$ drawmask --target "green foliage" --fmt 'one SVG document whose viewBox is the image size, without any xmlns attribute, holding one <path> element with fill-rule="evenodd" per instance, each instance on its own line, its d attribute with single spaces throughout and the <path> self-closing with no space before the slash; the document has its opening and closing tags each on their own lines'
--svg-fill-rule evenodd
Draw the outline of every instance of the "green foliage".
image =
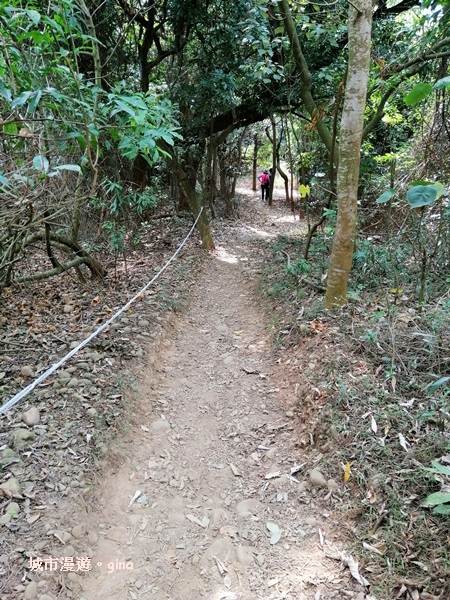
<svg viewBox="0 0 450 600">
<path fill-rule="evenodd" d="M 19 240 L 42 227 L 43 216 L 67 214 L 66 233 L 73 213 L 74 225 L 79 219 L 78 212 L 90 204 L 84 200 L 98 198 L 100 191 L 108 188 L 109 201 L 102 203 L 114 219 L 123 218 L 127 211 L 135 211 L 139 216 L 156 202 L 152 189 L 141 194 L 130 192 L 120 169 L 110 167 L 113 158 L 124 163 L 134 160 L 139 153 L 153 166 L 164 153 L 159 146 L 160 140 L 171 147 L 180 136 L 173 106 L 167 99 L 162 99 L 153 87 L 147 94 L 133 91 L 133 87 L 123 82 L 110 86 L 108 91 L 97 84 L 102 74 L 93 69 L 100 44 L 91 34 L 90 21 L 78 5 L 70 0 L 60 0 L 48 13 L 37 3 L 26 8 L 0 1 L 0 34 L 3 50 L 0 56 L 0 97 L 2 148 L 0 159 L 0 183 L 7 194 L 8 202 L 0 212 L 0 229 L 12 236 L 6 248 L 20 248 Z M 33 205 L 31 224 L 25 211 L 18 216 L 10 207 L 20 203 Z M 1 268 L 14 258 L 0 253 L 0 283 L 6 270 Z M 109 230 L 114 236 L 114 246 L 120 247 L 121 225 Z M 15 239 L 15 227 L 21 233 Z"/>
<path fill-rule="evenodd" d="M 123 82 L 116 85 L 113 92 L 108 94 L 108 101 L 102 108 L 105 117 L 105 123 L 109 124 L 110 135 L 115 140 L 119 140 L 118 148 L 122 155 L 129 160 L 135 159 L 138 154 L 142 155 L 150 165 L 154 164 L 164 152 L 158 147 L 158 140 L 162 139 L 168 144 L 172 146 L 175 139 L 182 139 L 176 131 L 176 123 L 171 103 L 165 99 L 161 101 L 155 96 L 150 93 L 145 94 L 136 92 L 132 94 L 126 91 L 127 85 Z"/>
<path fill-rule="evenodd" d="M 126 230 L 125 225 L 120 225 L 115 221 L 105 221 L 102 226 L 104 230 L 108 232 L 109 236 L 110 249 L 113 254 L 116 255 L 125 251 L 125 246 L 124 241 Z"/>
<path fill-rule="evenodd" d="M 381 204 L 387 203 L 394 195 L 395 193 L 395 189 L 389 189 L 382 194 L 377 198 L 376 203 Z"/>
<path fill-rule="evenodd" d="M 444 193 L 445 190 L 441 183 L 432 183 L 419 181 L 421 182 L 413 182 L 413 187 L 408 190 L 407 195 L 407 200 L 411 208 L 420 208 L 431 204 Z"/>
<path fill-rule="evenodd" d="M 424 389 L 428 391 L 428 393 L 432 394 L 434 393 L 440 388 L 447 385 L 450 381 L 450 376 L 446 376 L 439 379 L 435 382 L 433 382 L 427 385 Z"/>
<path fill-rule="evenodd" d="M 303 275 L 310 273 L 310 266 L 307 260 L 302 258 L 299 258 L 292 261 L 290 261 L 286 267 L 286 272 L 289 274 L 297 277 Z"/>
<path fill-rule="evenodd" d="M 422 504 L 423 507 L 432 508 L 433 513 L 441 515 L 450 516 L 450 467 L 442 464 L 436 461 L 431 462 L 432 467 L 425 470 L 433 474 L 438 481 L 447 483 L 441 491 L 435 492 L 428 495 Z"/>
<path fill-rule="evenodd" d="M 428 96 L 433 90 L 433 86 L 427 83 L 420 82 L 416 84 L 408 94 L 404 97 L 404 101 L 408 106 L 412 106 L 420 102 Z"/>
</svg>

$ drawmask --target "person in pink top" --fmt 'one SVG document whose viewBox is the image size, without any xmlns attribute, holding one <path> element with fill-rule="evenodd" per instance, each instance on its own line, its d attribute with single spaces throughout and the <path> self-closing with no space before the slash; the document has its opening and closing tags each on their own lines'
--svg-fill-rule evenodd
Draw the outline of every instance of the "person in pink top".
<svg viewBox="0 0 450 600">
<path fill-rule="evenodd" d="M 258 176 L 258 179 L 261 185 L 262 199 L 264 202 L 264 199 L 269 200 L 269 199 L 270 177 L 267 170 L 265 170 L 262 174 Z"/>
</svg>

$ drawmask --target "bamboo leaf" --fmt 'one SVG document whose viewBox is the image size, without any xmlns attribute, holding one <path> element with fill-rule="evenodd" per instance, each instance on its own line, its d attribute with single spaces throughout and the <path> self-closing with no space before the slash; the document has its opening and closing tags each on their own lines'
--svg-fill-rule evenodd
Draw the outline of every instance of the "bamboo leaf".
<svg viewBox="0 0 450 600">
<path fill-rule="evenodd" d="M 424 507 L 431 507 L 443 504 L 450 502 L 450 492 L 443 492 L 439 491 L 441 492 L 436 492 L 429 495 L 424 501 L 422 505 Z"/>
</svg>

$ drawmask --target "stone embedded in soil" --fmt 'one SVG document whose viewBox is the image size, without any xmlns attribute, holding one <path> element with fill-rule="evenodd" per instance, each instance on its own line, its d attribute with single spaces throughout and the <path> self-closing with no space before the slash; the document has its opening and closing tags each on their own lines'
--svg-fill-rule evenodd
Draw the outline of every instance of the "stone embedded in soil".
<svg viewBox="0 0 450 600">
<path fill-rule="evenodd" d="M 224 563 L 229 564 L 234 560 L 235 551 L 232 542 L 227 538 L 216 538 L 202 556 L 201 561 L 204 563 L 208 563 L 216 557 L 223 561 Z"/>
<path fill-rule="evenodd" d="M 171 428 L 169 424 L 166 420 L 162 419 L 159 419 L 150 424 L 150 428 L 153 433 L 160 434 L 164 434 L 169 432 Z"/>
<path fill-rule="evenodd" d="M 72 528 L 71 533 L 74 538 L 78 539 L 82 538 L 85 534 L 86 533 L 86 529 L 84 525 L 83 524 L 80 524 L 76 525 Z"/>
<path fill-rule="evenodd" d="M 24 365 L 21 369 L 20 373 L 22 377 L 34 377 L 34 371 L 32 367 L 28 365 Z"/>
<path fill-rule="evenodd" d="M 73 546 L 69 544 L 64 546 L 64 551 L 61 550 L 60 553 L 61 554 L 63 553 L 64 556 L 73 557 L 80 555 L 78 556 L 87 556 L 87 554 L 82 554 L 81 552 L 77 552 Z"/>
<path fill-rule="evenodd" d="M 91 407 L 86 410 L 86 414 L 91 417 L 95 417 L 97 414 L 97 410 L 95 408 Z"/>
<path fill-rule="evenodd" d="M 338 490 L 339 488 L 339 484 L 333 479 L 329 479 L 327 483 L 328 488 L 330 492 L 333 492 Z"/>
<path fill-rule="evenodd" d="M 68 542 L 72 539 L 72 535 L 68 532 L 63 530 L 54 530 L 52 534 L 64 544 Z"/>
<path fill-rule="evenodd" d="M 254 560 L 253 554 L 250 548 L 243 546 L 238 546 L 236 549 L 236 561 L 243 565 L 248 566 L 252 564 Z"/>
<path fill-rule="evenodd" d="M 40 421 L 40 414 L 39 410 L 35 407 L 31 407 L 30 409 L 22 414 L 22 419 L 25 424 L 29 426 L 33 426 L 38 424 Z"/>
<path fill-rule="evenodd" d="M 98 543 L 98 536 L 95 532 L 91 531 L 90 531 L 88 535 L 88 541 L 90 545 L 94 545 Z"/>
<path fill-rule="evenodd" d="M 19 481 L 14 477 L 12 477 L 0 485 L 0 489 L 3 490 L 4 494 L 8 496 L 15 496 L 20 495 L 21 491 L 21 487 Z"/>
<path fill-rule="evenodd" d="M 32 600 L 36 598 L 37 598 L 38 591 L 37 584 L 36 582 L 32 581 L 26 587 L 24 594 L 24 599 L 27 600 Z"/>
<path fill-rule="evenodd" d="M 314 486 L 319 487 L 327 488 L 328 486 L 327 481 L 321 472 L 317 469 L 314 469 L 310 472 L 309 477 L 311 482 Z"/>
<path fill-rule="evenodd" d="M 8 524 L 11 520 L 12 519 L 12 515 L 8 513 L 6 513 L 0 517 L 0 525 L 4 525 Z"/>
<path fill-rule="evenodd" d="M 62 380 L 70 380 L 72 376 L 72 375 L 69 371 L 65 370 L 62 370 L 58 372 L 58 378 Z"/>
<path fill-rule="evenodd" d="M 255 515 L 261 512 L 263 508 L 263 504 L 254 499 L 248 499 L 240 502 L 236 507 L 236 511 L 238 515 L 242 516 L 246 516 Z"/>
<path fill-rule="evenodd" d="M 15 502 L 10 502 L 7 507 L 6 510 L 7 514 L 9 514 L 12 516 L 14 516 L 20 513 L 20 505 Z"/>
</svg>

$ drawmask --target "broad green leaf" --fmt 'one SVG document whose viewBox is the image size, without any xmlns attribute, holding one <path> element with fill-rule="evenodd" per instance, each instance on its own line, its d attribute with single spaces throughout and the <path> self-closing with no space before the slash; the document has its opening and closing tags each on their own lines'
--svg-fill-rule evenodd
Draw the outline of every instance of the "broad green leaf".
<svg viewBox="0 0 450 600">
<path fill-rule="evenodd" d="M 113 116 L 119 113 L 120 112 L 125 112 L 131 116 L 131 117 L 135 117 L 135 111 L 129 106 L 123 102 L 118 101 L 120 102 L 117 102 L 117 108 L 115 109 L 111 112 L 111 116 Z"/>
<path fill-rule="evenodd" d="M 450 492 L 436 492 L 429 495 L 424 501 L 422 505 L 424 507 L 431 507 L 444 504 L 450 501 Z"/>
<path fill-rule="evenodd" d="M 97 127 L 92 123 L 91 122 L 88 126 L 88 129 L 89 131 L 93 136 L 98 137 L 100 132 L 99 131 Z"/>
<path fill-rule="evenodd" d="M 438 190 L 433 186 L 416 186 L 409 189 L 407 193 L 407 202 L 410 204 L 411 208 L 418 208 L 426 206 L 431 204 L 437 199 L 438 195 Z"/>
<path fill-rule="evenodd" d="M 5 86 L 5 85 L 0 79 L 0 96 L 4 98 L 7 102 L 11 102 L 12 98 L 11 90 Z"/>
<path fill-rule="evenodd" d="M 450 76 L 448 76 L 438 80 L 434 85 L 433 88 L 436 89 L 442 90 L 443 89 L 448 89 L 450 86 Z"/>
<path fill-rule="evenodd" d="M 395 189 L 392 188 L 386 191 L 377 198 L 376 203 L 382 204 L 388 202 L 395 193 Z"/>
<path fill-rule="evenodd" d="M 48 159 L 44 156 L 40 154 L 37 154 L 33 159 L 32 163 L 34 168 L 41 173 L 47 173 L 49 168 L 49 163 Z"/>
<path fill-rule="evenodd" d="M 431 463 L 433 468 L 443 474 L 450 476 L 450 467 L 442 464 L 436 461 L 432 461 L 432 463 Z"/>
<path fill-rule="evenodd" d="M 63 170 L 72 171 L 76 172 L 81 173 L 81 168 L 79 165 L 71 164 L 64 164 L 55 167 L 55 170 L 59 171 Z"/>
<path fill-rule="evenodd" d="M 446 192 L 446 190 L 443 184 L 439 182 L 431 182 L 427 181 L 417 180 L 418 181 L 411 182 L 411 184 L 410 185 L 415 187 L 418 186 L 432 186 L 436 189 L 438 193 L 438 198 Z"/>
<path fill-rule="evenodd" d="M 8 180 L 4 175 L 0 173 L 0 185 L 5 186 L 9 186 Z"/>
<path fill-rule="evenodd" d="M 422 82 L 415 85 L 411 91 L 405 96 L 403 100 L 408 106 L 412 106 L 416 104 L 424 99 L 432 92 L 433 88 L 432 84 Z"/>
<path fill-rule="evenodd" d="M 446 515 L 450 515 L 450 504 L 445 504 L 434 507 L 432 512 L 435 514 Z"/>
<path fill-rule="evenodd" d="M 39 12 L 35 10 L 26 10 L 26 13 L 34 25 L 38 25 L 39 21 L 40 23 L 41 16 Z"/>
<path fill-rule="evenodd" d="M 14 99 L 11 104 L 11 108 L 19 108 L 23 106 L 28 100 L 32 93 L 31 91 L 27 91 L 22 93 L 21 92 L 20 96 Z"/>
<path fill-rule="evenodd" d="M 41 90 L 37 90 L 37 91 L 33 93 L 32 98 L 29 103 L 29 110 L 32 115 L 35 111 L 37 107 L 42 96 L 42 94 Z"/>
<path fill-rule="evenodd" d="M 425 386 L 424 390 L 428 390 L 430 393 L 434 393 L 438 389 L 445 384 L 450 381 L 450 376 L 446 376 L 441 378 L 435 382 L 433 382 Z"/>
</svg>

